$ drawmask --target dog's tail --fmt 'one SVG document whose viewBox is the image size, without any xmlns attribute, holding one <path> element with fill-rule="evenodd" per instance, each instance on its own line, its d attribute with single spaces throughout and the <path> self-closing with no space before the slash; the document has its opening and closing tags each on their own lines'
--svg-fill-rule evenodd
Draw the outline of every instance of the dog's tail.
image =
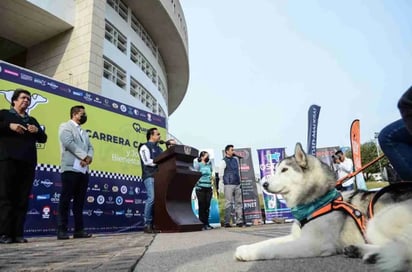
<svg viewBox="0 0 412 272">
<path fill-rule="evenodd" d="M 383 246 L 378 258 L 377 262 L 378 268 L 382 271 L 412 271 L 412 224 L 405 225 L 405 227 L 403 232 L 397 237 Z"/>
</svg>

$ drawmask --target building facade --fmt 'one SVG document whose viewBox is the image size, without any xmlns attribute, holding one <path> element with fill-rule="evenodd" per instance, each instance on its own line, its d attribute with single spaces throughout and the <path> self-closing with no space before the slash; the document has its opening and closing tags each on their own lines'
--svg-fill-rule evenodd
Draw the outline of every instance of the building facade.
<svg viewBox="0 0 412 272">
<path fill-rule="evenodd" d="M 68 0 L 54 1 L 32 0 L 6 0 L 0 2 L 0 59 L 26 68 L 88 91 L 99 94 L 167 118 L 174 112 L 184 98 L 188 85 L 189 75 L 187 30 L 183 12 L 179 0 Z"/>
</svg>

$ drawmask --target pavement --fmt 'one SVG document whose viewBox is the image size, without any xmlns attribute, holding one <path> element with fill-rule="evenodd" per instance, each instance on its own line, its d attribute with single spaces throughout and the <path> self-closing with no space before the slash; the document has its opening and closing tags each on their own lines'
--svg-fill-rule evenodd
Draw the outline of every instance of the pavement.
<svg viewBox="0 0 412 272">
<path fill-rule="evenodd" d="M 256 242 L 271 238 L 288 234 L 291 224 L 267 224 L 265 225 L 239 228 L 218 228 L 206 231 L 175 233 L 146 234 L 142 232 L 134 232 L 119 234 L 98 234 L 89 239 L 58 240 L 54 237 L 39 237 L 29 238 L 29 243 L 23 244 L 0 245 L 0 271 L 136 271 L 140 272 L 183 271 L 290 271 L 376 271 L 373 266 L 364 264 L 358 259 L 349 259 L 342 255 L 318 258 L 287 260 L 275 260 L 248 262 L 238 262 L 233 259 L 235 248 L 239 245 Z"/>
</svg>

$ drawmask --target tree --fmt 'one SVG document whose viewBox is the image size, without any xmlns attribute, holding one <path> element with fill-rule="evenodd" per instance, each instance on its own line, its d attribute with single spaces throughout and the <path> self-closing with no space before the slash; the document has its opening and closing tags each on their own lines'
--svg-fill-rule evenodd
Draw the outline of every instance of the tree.
<svg viewBox="0 0 412 272">
<path fill-rule="evenodd" d="M 361 147 L 361 159 L 362 165 L 365 165 L 373 160 L 378 157 L 377 148 L 375 142 L 371 140 L 371 141 L 362 144 Z M 380 172 L 380 170 L 379 161 L 370 166 L 363 171 L 364 176 L 367 181 L 371 178 L 371 174 Z M 388 164 L 389 163 L 388 159 L 385 157 L 380 160 L 380 163 L 382 167 L 382 168 Z M 350 158 L 352 158 L 352 152 L 348 151 L 345 155 Z M 380 154 L 384 154 L 383 153 L 379 146 L 379 150 Z"/>
</svg>

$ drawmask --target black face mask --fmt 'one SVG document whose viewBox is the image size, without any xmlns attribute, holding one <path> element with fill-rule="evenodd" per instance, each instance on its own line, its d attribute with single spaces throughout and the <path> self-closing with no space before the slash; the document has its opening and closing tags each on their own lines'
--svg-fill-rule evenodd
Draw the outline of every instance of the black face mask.
<svg viewBox="0 0 412 272">
<path fill-rule="evenodd" d="M 82 125 L 87 122 L 87 115 L 83 115 L 81 116 L 79 121 L 81 125 Z"/>
<path fill-rule="evenodd" d="M 206 163 L 209 162 L 209 157 L 205 158 L 205 161 Z"/>
</svg>

